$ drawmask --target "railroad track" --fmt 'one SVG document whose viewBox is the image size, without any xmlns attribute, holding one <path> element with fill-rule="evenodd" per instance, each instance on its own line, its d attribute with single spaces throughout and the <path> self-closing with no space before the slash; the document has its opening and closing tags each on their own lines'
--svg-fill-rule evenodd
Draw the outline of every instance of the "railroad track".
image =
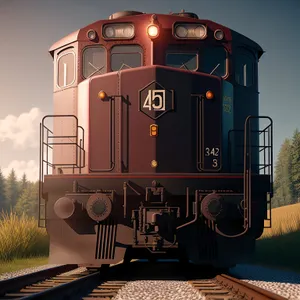
<svg viewBox="0 0 300 300">
<path fill-rule="evenodd" d="M 87 296 L 82 298 L 82 300 L 97 300 L 95 299 L 104 300 L 109 300 L 114 298 L 117 294 L 120 289 L 125 286 L 125 284 L 129 281 L 105 281 L 94 289 Z"/>
<path fill-rule="evenodd" d="M 260 288 L 256 286 L 242 281 L 236 278 L 223 274 L 221 275 L 217 275 L 215 278 L 206 280 L 193 280 L 188 282 L 196 289 L 205 297 L 205 300 L 216 300 L 214 299 L 223 300 L 240 299 L 263 300 L 287 300 L 283 297 L 266 290 Z"/>
<path fill-rule="evenodd" d="M 62 265 L 60 266 L 54 267 L 47 269 L 35 272 L 8 279 L 2 280 L 0 280 L 0 297 L 2 297 L 7 294 L 16 290 L 21 289 L 24 287 L 46 279 L 75 269 L 79 267 L 76 265 Z"/>
<path fill-rule="evenodd" d="M 147 280 L 151 279 L 176 280 L 187 281 L 207 300 L 224 299 L 279 300 L 287 299 L 230 276 L 222 274 L 222 275 L 213 276 L 206 274 L 199 274 L 199 268 L 193 265 L 183 277 L 178 265 L 161 263 L 153 264 L 135 262 L 130 264 L 130 270 L 127 265 L 120 264 L 110 267 L 108 274 L 95 269 L 77 273 L 69 274 L 64 272 L 76 269 L 77 265 L 67 265 L 49 269 L 33 273 L 6 280 L 0 281 L 0 300 L 15 299 L 53 299 L 58 300 L 60 299 L 107 300 L 113 299 L 118 293 L 128 282 L 142 279 Z M 135 295 L 134 299 L 142 299 Z"/>
<path fill-rule="evenodd" d="M 40 271 L 9 279 L 0 281 L 0 300 L 17 299 L 21 299 L 25 300 L 34 299 L 52 300 L 67 299 L 85 299 L 83 300 L 96 299 L 111 299 L 117 295 L 118 290 L 124 286 L 128 281 L 105 281 L 102 279 L 105 275 L 101 274 L 101 270 L 93 269 L 87 270 L 83 272 L 68 274 L 66 272 L 73 270 L 79 267 L 76 265 L 65 265 Z M 118 266 L 115 266 L 115 272 Z"/>
</svg>

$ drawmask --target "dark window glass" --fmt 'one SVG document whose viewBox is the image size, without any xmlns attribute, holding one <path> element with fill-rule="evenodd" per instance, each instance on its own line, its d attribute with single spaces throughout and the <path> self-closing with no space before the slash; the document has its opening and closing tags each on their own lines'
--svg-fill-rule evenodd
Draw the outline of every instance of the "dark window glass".
<svg viewBox="0 0 300 300">
<path fill-rule="evenodd" d="M 121 45 L 119 46 L 114 46 L 111 51 L 111 69 L 112 71 L 116 71 L 124 69 L 133 68 L 142 66 L 143 55 L 143 51 L 141 47 L 137 45 Z"/>
<path fill-rule="evenodd" d="M 94 75 L 98 75 L 106 73 L 107 69 L 106 58 L 106 50 L 104 47 L 100 46 L 98 47 L 90 47 L 84 50 L 83 57 L 83 76 L 86 78 L 90 77 Z"/>
<path fill-rule="evenodd" d="M 72 84 L 74 82 L 75 78 L 75 57 L 74 53 L 70 52 L 69 53 L 63 54 L 58 58 L 58 73 L 57 77 L 58 81 L 58 86 L 61 87 L 65 87 Z"/>
<path fill-rule="evenodd" d="M 197 70 L 198 66 L 198 58 L 197 54 L 189 53 L 167 53 L 166 58 L 166 65 L 171 67 L 184 69 L 193 71 Z"/>
<path fill-rule="evenodd" d="M 225 49 L 221 47 L 208 47 L 210 48 L 205 48 L 203 49 L 200 61 L 200 71 L 206 73 L 219 76 L 222 77 L 226 75 L 226 65 L 227 53 Z"/>
<path fill-rule="evenodd" d="M 244 54 L 240 54 L 237 58 L 235 66 L 235 78 L 237 83 L 243 86 L 247 87 L 252 85 L 253 83 L 253 76 L 254 72 L 253 67 L 254 69 L 253 58 L 252 60 L 251 55 L 249 52 L 249 55 Z"/>
</svg>

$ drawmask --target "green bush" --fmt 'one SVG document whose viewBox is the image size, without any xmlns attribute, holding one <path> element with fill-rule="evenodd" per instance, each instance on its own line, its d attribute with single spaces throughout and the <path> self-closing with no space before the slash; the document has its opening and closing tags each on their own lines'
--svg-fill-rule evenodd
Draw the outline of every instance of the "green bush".
<svg viewBox="0 0 300 300">
<path fill-rule="evenodd" d="M 2 212 L 0 216 L 0 261 L 10 261 L 16 258 L 20 258 L 36 256 L 48 256 L 49 246 L 49 239 L 46 230 L 43 228 L 39 228 L 37 224 L 37 220 L 32 217 L 29 217 L 23 214 L 19 217 L 15 212 L 6 213 Z"/>
</svg>

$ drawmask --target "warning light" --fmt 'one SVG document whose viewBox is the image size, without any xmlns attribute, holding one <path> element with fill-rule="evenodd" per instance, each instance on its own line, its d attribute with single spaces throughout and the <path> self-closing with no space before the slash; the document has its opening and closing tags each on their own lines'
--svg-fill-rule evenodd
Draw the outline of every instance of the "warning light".
<svg viewBox="0 0 300 300">
<path fill-rule="evenodd" d="M 105 100 L 108 98 L 107 94 L 102 90 L 98 93 L 98 97 L 102 100 L 104 101 Z"/>
<path fill-rule="evenodd" d="M 152 160 L 151 163 L 151 167 L 156 168 L 158 164 L 156 160 Z"/>
<path fill-rule="evenodd" d="M 208 90 L 206 93 L 206 97 L 209 101 L 210 100 L 214 98 L 214 95 L 212 91 Z"/>
<path fill-rule="evenodd" d="M 158 135 L 158 125 L 155 124 L 151 124 L 150 127 L 150 136 L 155 137 L 159 136 Z"/>
</svg>

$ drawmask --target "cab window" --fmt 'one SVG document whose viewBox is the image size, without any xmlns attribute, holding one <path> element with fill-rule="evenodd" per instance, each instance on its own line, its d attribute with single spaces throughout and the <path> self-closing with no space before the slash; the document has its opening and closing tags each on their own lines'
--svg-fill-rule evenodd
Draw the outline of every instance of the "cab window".
<svg viewBox="0 0 300 300">
<path fill-rule="evenodd" d="M 59 55 L 57 62 L 57 83 L 59 87 L 63 88 L 68 86 L 74 83 L 75 79 L 75 56 L 74 52 L 68 50 Z"/>
<path fill-rule="evenodd" d="M 198 68 L 198 57 L 197 53 L 176 53 L 168 52 L 166 55 L 166 65 L 169 66 L 176 68 L 189 70 L 192 71 L 196 71 Z"/>
<path fill-rule="evenodd" d="M 137 45 L 117 45 L 119 46 L 114 46 L 111 51 L 111 70 L 114 71 L 118 71 L 123 69 L 134 68 L 139 67 L 143 65 L 143 52 L 142 47 L 141 47 Z"/>
<path fill-rule="evenodd" d="M 227 51 L 222 47 L 208 47 L 203 49 L 201 53 L 200 72 L 206 73 L 217 76 L 224 77 L 227 75 Z"/>
<path fill-rule="evenodd" d="M 106 49 L 102 46 L 98 46 L 96 47 L 90 47 L 85 49 L 83 53 L 83 74 L 84 78 L 87 78 L 96 75 L 100 75 L 106 73 L 107 71 Z"/>
<path fill-rule="evenodd" d="M 254 69 L 254 57 L 249 51 L 245 50 L 244 49 L 242 54 L 241 52 L 237 57 L 235 65 L 235 79 L 238 84 L 247 87 L 253 85 Z"/>
</svg>

